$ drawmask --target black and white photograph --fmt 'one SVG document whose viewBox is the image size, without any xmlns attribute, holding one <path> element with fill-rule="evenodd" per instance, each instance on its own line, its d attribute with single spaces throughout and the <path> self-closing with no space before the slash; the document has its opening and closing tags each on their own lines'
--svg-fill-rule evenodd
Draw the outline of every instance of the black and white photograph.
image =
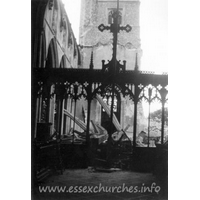
<svg viewBox="0 0 200 200">
<path fill-rule="evenodd" d="M 168 45 L 168 0 L 31 0 L 31 200 L 74 200 L 79 199 L 114 200 L 168 200 Z"/>
<path fill-rule="evenodd" d="M 172 0 L 23 0 L 18 1 L 10 0 L 1 2 L 1 46 L 1 71 L 0 75 L 1 95 L 1 143 L 0 148 L 1 168 L 1 184 L 0 199 L 41 200 L 76 200 L 80 199 L 113 200 L 160 200 L 199 199 L 199 182 L 200 178 L 199 145 L 200 137 L 198 124 L 200 111 L 199 84 L 199 71 L 200 61 L 199 57 L 200 35 L 199 21 L 200 17 L 200 1 Z"/>
</svg>

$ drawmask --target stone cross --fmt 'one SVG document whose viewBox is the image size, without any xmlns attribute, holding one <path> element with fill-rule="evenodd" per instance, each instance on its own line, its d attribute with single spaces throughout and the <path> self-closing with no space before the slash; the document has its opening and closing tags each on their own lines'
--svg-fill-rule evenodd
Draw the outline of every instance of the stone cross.
<svg viewBox="0 0 200 200">
<path fill-rule="evenodd" d="M 113 23 L 109 26 L 105 26 L 104 24 L 100 24 L 98 27 L 98 28 L 102 33 L 105 30 L 111 30 L 109 31 L 113 33 L 113 56 L 109 66 L 111 67 L 110 71 L 112 72 L 113 76 L 115 76 L 116 69 L 117 65 L 116 57 L 117 53 L 117 40 L 118 32 L 121 30 L 125 30 L 126 32 L 130 32 L 132 29 L 133 28 L 129 25 L 124 26 L 120 26 L 118 22 L 119 18 L 119 0 L 117 2 L 117 9 L 113 11 L 112 15 L 113 21 Z"/>
<path fill-rule="evenodd" d="M 112 13 L 113 23 L 109 26 L 105 26 L 104 24 L 100 24 L 98 27 L 98 28 L 102 33 L 105 30 L 111 30 L 109 31 L 113 33 L 113 58 L 111 59 L 116 60 L 117 43 L 117 36 L 119 31 L 121 30 L 125 30 L 126 32 L 130 32 L 132 29 L 133 28 L 129 25 L 123 26 L 119 26 L 118 20 L 119 18 L 118 19 L 119 13 L 119 0 L 118 0 L 117 5 L 117 10 L 116 10 Z M 116 64 L 114 64 L 114 69 L 116 66 Z"/>
<path fill-rule="evenodd" d="M 109 63 L 106 68 L 108 68 L 111 74 L 112 86 L 112 95 L 111 110 L 110 118 L 111 120 L 109 133 L 108 142 L 109 144 L 111 140 L 111 136 L 113 132 L 112 127 L 113 116 L 114 98 L 115 78 L 116 70 L 118 63 L 116 58 L 117 52 L 117 40 L 118 32 L 121 30 L 125 30 L 126 32 L 130 32 L 132 29 L 133 28 L 129 25 L 124 26 L 126 27 L 121 26 L 120 27 L 118 22 L 119 18 L 119 0 L 117 2 L 117 9 L 112 13 L 113 23 L 109 26 L 105 26 L 104 24 L 100 24 L 98 27 L 98 29 L 102 32 L 105 30 L 111 30 L 109 31 L 113 33 L 113 55 L 112 59 Z M 108 143 L 108 153 L 109 151 L 110 146 Z"/>
</svg>

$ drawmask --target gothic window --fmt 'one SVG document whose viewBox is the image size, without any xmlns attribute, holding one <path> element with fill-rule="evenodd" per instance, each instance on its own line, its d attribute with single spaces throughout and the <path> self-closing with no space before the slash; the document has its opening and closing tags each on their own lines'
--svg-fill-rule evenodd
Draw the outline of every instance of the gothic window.
<svg viewBox="0 0 200 200">
<path fill-rule="evenodd" d="M 113 20 L 112 22 L 112 11 L 110 11 L 108 15 L 108 24 L 112 24 Z"/>
<path fill-rule="evenodd" d="M 108 14 L 108 24 L 112 24 L 113 22 L 113 15 L 112 17 L 113 13 L 114 11 L 115 13 L 116 9 L 110 9 L 109 13 Z M 121 11 L 119 11 L 118 20 L 118 24 L 121 24 L 122 22 L 122 15 Z"/>
<path fill-rule="evenodd" d="M 110 110 L 111 107 L 111 100 L 112 102 L 111 96 L 109 97 L 104 97 L 103 100 L 109 107 Z M 118 97 L 114 96 L 114 100 L 113 111 L 116 112 L 117 112 L 117 98 Z M 103 111 L 104 112 L 105 112 L 104 108 Z"/>
</svg>

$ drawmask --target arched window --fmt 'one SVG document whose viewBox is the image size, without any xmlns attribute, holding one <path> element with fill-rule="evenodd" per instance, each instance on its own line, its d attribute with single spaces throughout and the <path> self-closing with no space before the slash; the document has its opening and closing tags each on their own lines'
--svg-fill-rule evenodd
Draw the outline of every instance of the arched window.
<svg viewBox="0 0 200 200">
<path fill-rule="evenodd" d="M 60 66 L 60 68 L 67 68 L 66 61 L 66 59 L 64 55 L 63 55 L 61 59 Z"/>
<path fill-rule="evenodd" d="M 55 39 L 52 39 L 49 45 L 47 57 L 46 62 L 46 67 L 44 68 L 58 68 L 59 65 L 58 60 L 58 55 L 56 43 Z"/>
<path fill-rule="evenodd" d="M 108 14 L 108 24 L 113 24 L 113 13 L 117 10 L 115 9 L 111 9 Z M 118 24 L 121 24 L 122 22 L 122 15 L 121 11 L 119 11 L 118 16 Z"/>
</svg>

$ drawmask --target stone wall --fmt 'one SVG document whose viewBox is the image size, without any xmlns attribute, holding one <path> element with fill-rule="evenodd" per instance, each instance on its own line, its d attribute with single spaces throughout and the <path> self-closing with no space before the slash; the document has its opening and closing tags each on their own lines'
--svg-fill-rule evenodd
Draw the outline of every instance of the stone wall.
<svg viewBox="0 0 200 200">
<path fill-rule="evenodd" d="M 58 66 L 56 67 L 60 67 L 60 64 L 63 57 L 64 57 L 66 65 L 62 67 L 70 67 L 77 68 L 79 64 L 78 61 L 79 51 L 77 43 L 69 20 L 63 4 L 61 0 L 50 0 L 47 5 L 46 8 L 44 16 L 43 25 L 43 31 L 45 35 L 45 49 L 46 55 L 43 57 L 47 57 L 47 55 L 50 43 L 51 43 L 52 39 L 55 40 L 56 46 L 56 53 L 58 57 Z"/>
<path fill-rule="evenodd" d="M 112 57 L 112 47 L 113 35 L 108 29 L 102 32 L 98 30 L 98 26 L 101 24 L 108 26 L 108 14 L 110 10 L 117 7 L 117 0 L 82 0 L 81 10 L 80 31 L 79 40 L 82 47 L 81 51 L 83 67 L 85 68 L 89 68 L 91 53 L 93 50 L 93 61 L 95 69 L 102 69 L 102 60 L 105 60 L 105 65 Z M 140 34 L 139 13 L 140 1 L 136 0 L 128 0 L 124 1 L 120 0 L 119 9 L 122 15 L 122 21 L 120 26 L 126 26 L 128 23 L 133 29 L 128 33 L 124 31 L 120 31 L 118 35 L 117 60 L 126 60 L 126 69 L 130 70 L 134 70 L 135 67 L 136 55 L 137 52 L 137 62 L 140 68 L 140 60 L 142 53 L 141 47 Z M 132 101 L 127 98 L 121 96 L 120 99 L 121 103 L 120 122 L 124 129 L 129 123 L 130 126 L 128 130 L 127 130 L 131 138 L 133 134 L 133 123 L 134 105 Z M 91 118 L 97 122 L 101 123 L 101 110 L 97 101 L 93 101 L 91 107 Z M 138 108 L 139 112 L 138 127 L 138 131 L 142 130 L 146 123 L 143 113 L 143 108 L 139 104 Z"/>
<path fill-rule="evenodd" d="M 98 29 L 98 26 L 103 23 L 104 25 L 108 25 L 108 15 L 109 11 L 117 6 L 116 1 L 108 1 L 86 0 L 82 0 L 81 12 L 80 33 L 80 43 L 83 47 L 82 51 L 83 67 L 88 69 L 90 60 L 91 52 L 92 50 L 94 53 L 94 66 L 97 70 L 102 68 L 102 60 L 110 60 L 112 57 L 112 44 L 113 36 L 108 29 L 101 33 Z M 122 22 L 121 27 L 129 24 L 132 28 L 131 32 L 120 31 L 118 35 L 117 59 L 122 61 L 125 60 L 127 61 L 126 68 L 134 71 L 136 56 L 136 51 L 138 54 L 138 63 L 140 67 L 140 59 L 142 51 L 141 50 L 140 37 L 139 14 L 139 10 L 140 2 L 132 0 L 133 1 L 120 1 L 119 7 L 122 14 Z"/>
</svg>

